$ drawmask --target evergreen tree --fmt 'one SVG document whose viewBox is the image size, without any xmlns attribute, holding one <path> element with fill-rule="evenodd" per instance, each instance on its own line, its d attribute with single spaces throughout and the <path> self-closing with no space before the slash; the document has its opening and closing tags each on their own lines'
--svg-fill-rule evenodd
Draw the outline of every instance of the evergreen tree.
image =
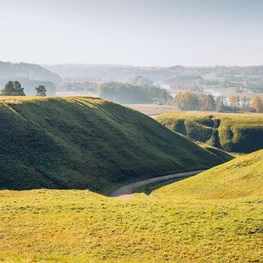
<svg viewBox="0 0 263 263">
<path fill-rule="evenodd" d="M 1 91 L 0 95 L 5 96 L 25 96 L 24 89 L 21 85 L 20 82 L 16 81 L 8 81 L 5 86 Z"/>
<path fill-rule="evenodd" d="M 46 93 L 47 91 L 45 87 L 46 86 L 40 85 L 37 87 L 36 88 L 36 96 L 46 96 Z"/>
</svg>

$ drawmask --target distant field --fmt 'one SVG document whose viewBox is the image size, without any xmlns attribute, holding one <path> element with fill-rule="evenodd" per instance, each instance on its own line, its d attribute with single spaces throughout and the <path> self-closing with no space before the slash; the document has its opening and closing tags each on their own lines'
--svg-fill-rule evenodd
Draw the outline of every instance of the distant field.
<svg viewBox="0 0 263 263">
<path fill-rule="evenodd" d="M 140 112 L 149 116 L 156 116 L 164 113 L 177 111 L 178 109 L 174 106 L 163 105 L 145 104 L 129 104 L 128 107 L 136 110 Z"/>
<path fill-rule="evenodd" d="M 0 183 L 1 189 L 33 189 L 37 188 L 66 189 L 88 189 L 101 193 L 108 194 L 117 187 L 128 182 L 182 171 L 197 170 L 214 166 L 223 162 L 222 158 L 214 155 L 188 140 L 164 127 L 151 118 L 131 109 L 102 99 L 78 97 L 49 97 L 45 98 L 27 97 L 0 97 Z"/>
<path fill-rule="evenodd" d="M 56 94 L 56 96 L 63 96 L 61 97 L 66 96 L 66 97 L 69 96 L 80 96 L 84 97 L 82 96 L 94 97 L 98 97 L 98 95 L 93 92 L 88 92 L 78 91 L 80 92 L 74 91 L 57 91 Z"/>
<path fill-rule="evenodd" d="M 216 135 L 217 136 L 216 141 L 217 147 L 229 152 L 249 153 L 263 148 L 263 114 L 229 114 L 207 113 L 174 112 L 160 115 L 156 117 L 156 120 L 171 129 L 189 137 L 195 140 L 211 144 L 214 125 L 214 119 L 219 119 Z"/>
</svg>

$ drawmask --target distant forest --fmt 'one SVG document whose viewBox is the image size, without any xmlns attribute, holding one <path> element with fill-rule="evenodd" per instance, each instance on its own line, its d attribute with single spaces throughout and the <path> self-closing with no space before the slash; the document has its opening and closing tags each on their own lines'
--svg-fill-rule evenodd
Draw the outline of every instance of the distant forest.
<svg viewBox="0 0 263 263">
<path fill-rule="evenodd" d="M 172 100 L 172 96 L 168 92 L 167 90 L 159 87 L 144 85 L 146 86 L 141 86 L 125 83 L 109 82 L 111 83 L 106 83 L 102 84 L 99 88 L 99 96 L 105 99 L 113 101 L 120 103 L 128 104 L 145 103 L 161 103 L 159 104 L 167 103 L 167 101 Z"/>
</svg>

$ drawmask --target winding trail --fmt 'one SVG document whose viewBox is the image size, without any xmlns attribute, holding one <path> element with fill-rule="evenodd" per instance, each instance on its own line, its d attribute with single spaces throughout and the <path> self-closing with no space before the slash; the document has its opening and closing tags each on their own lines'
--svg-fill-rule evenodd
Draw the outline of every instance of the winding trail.
<svg viewBox="0 0 263 263">
<path fill-rule="evenodd" d="M 198 174 L 206 170 L 198 170 L 196 171 L 185 172 L 174 174 L 172 174 L 164 176 L 156 177 L 140 181 L 133 183 L 128 184 L 121 187 L 112 192 L 109 196 L 112 197 L 114 197 L 118 199 L 128 200 L 129 199 L 135 199 L 135 198 L 132 194 L 138 187 L 146 185 L 157 182 L 169 180 L 175 178 L 186 177 Z"/>
</svg>

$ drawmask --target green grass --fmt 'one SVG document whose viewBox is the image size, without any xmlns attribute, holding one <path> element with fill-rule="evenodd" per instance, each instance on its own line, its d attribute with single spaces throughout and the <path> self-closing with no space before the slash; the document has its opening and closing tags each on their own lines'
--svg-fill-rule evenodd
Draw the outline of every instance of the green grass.
<svg viewBox="0 0 263 263">
<path fill-rule="evenodd" d="M 141 186 L 135 189 L 134 193 L 144 193 L 148 195 L 152 193 L 155 190 L 164 186 L 187 179 L 189 177 L 178 177 L 180 178 L 176 178 L 165 181 L 157 182 Z"/>
<path fill-rule="evenodd" d="M 100 196 L 84 190 L 32 190 L 19 192 L 7 191 L 1 191 L 0 216 L 0 260 L 6 262 L 76 262 L 80 263 L 93 262 L 195 262 L 262 262 L 263 233 L 262 222 L 262 203 L 250 199 L 226 201 L 197 201 L 189 199 L 179 200 L 175 196 L 163 198 L 152 196 L 137 195 L 137 200 L 116 200 Z"/>
<path fill-rule="evenodd" d="M 263 114 L 223 114 L 213 113 L 215 114 L 207 113 L 194 113 L 175 112 L 160 115 L 155 119 L 172 130 L 176 131 L 193 139 L 199 141 L 206 143 L 211 144 L 212 133 L 213 131 L 213 116 L 219 119 L 217 146 L 222 149 L 228 152 L 249 153 L 263 148 Z"/>
<path fill-rule="evenodd" d="M 220 158 L 224 161 L 228 161 L 234 159 L 234 156 L 237 157 L 231 153 L 231 154 L 224 151 L 216 147 L 214 147 L 208 144 L 200 142 L 197 142 L 197 144 L 201 147 L 205 149 L 213 154 L 214 154 Z"/>
<path fill-rule="evenodd" d="M 64 263 L 109 262 L 181 262 L 204 263 L 217 262 L 221 263 L 230 262 L 262 262 L 263 236 L 263 173 L 263 150 L 246 156 L 243 156 L 198 175 L 155 190 L 151 195 L 136 194 L 136 200 L 119 200 L 99 195 L 87 190 L 56 190 L 0 191 L 0 261 L 7 262 L 60 262 Z"/>
<path fill-rule="evenodd" d="M 203 199 L 207 200 L 210 199 L 214 200 L 227 199 L 250 198 L 263 198 L 263 150 L 261 150 L 251 154 L 239 157 L 227 163 L 220 165 L 186 180 L 167 186 L 155 191 L 155 195 L 168 196 L 185 197 L 195 199 Z"/>
<path fill-rule="evenodd" d="M 68 98 L 0 97 L 0 189 L 32 189 L 36 188 L 77 189 L 88 189 L 101 193 L 107 194 L 118 186 L 127 182 L 184 171 L 196 170 L 211 167 L 223 162 L 222 159 L 212 154 L 179 135 L 167 129 L 151 118 L 138 112 L 114 103 L 94 98 L 86 98 L 76 97 Z"/>
</svg>

